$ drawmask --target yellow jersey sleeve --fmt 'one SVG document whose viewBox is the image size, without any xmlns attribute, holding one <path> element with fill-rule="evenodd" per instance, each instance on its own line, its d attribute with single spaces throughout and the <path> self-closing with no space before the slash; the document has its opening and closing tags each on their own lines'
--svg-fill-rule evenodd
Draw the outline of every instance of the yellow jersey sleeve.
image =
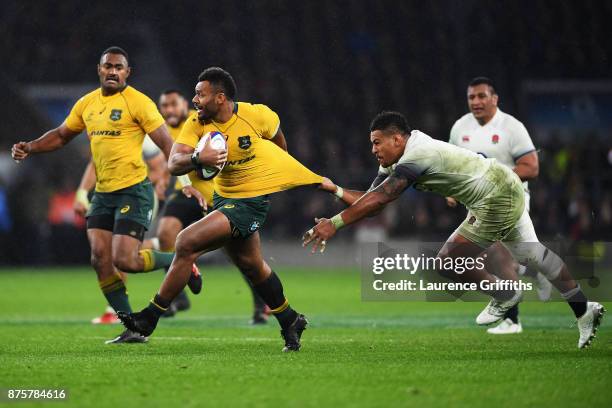
<svg viewBox="0 0 612 408">
<path fill-rule="evenodd" d="M 149 134 L 159 128 L 165 121 L 159 112 L 154 102 L 144 94 L 139 94 L 137 103 L 133 105 L 138 107 L 134 113 L 135 119 L 144 131 Z"/>
<path fill-rule="evenodd" d="M 261 136 L 266 139 L 272 139 L 276 134 L 280 126 L 280 120 L 279 115 L 267 106 L 262 104 L 256 104 L 252 106 L 254 106 L 256 113 L 253 117 L 257 118 L 256 124 L 258 128 L 256 129 Z"/>
<path fill-rule="evenodd" d="M 193 113 L 195 114 L 190 115 L 183 126 L 179 135 L 175 141 L 175 143 L 180 143 L 195 148 L 202 134 L 202 126 L 199 122 L 197 118 L 197 113 Z"/>
<path fill-rule="evenodd" d="M 87 127 L 83 119 L 83 111 L 85 107 L 86 103 L 86 97 L 81 97 L 75 104 L 71 110 L 68 116 L 64 122 L 67 127 L 71 130 L 77 132 L 83 131 Z"/>
</svg>

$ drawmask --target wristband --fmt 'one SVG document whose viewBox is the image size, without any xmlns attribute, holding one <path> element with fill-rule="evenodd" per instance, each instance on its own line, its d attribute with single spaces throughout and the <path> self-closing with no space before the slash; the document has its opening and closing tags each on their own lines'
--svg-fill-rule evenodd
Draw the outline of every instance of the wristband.
<svg viewBox="0 0 612 408">
<path fill-rule="evenodd" d="M 337 185 L 337 189 L 334 195 L 341 199 L 343 198 L 344 192 L 342 187 L 338 186 Z"/>
<path fill-rule="evenodd" d="M 87 207 L 89 206 L 88 193 L 87 189 L 79 188 L 76 193 L 76 194 L 75 198 L 77 202 L 79 202 Z"/>
<path fill-rule="evenodd" d="M 188 186 L 192 185 L 191 181 L 188 175 L 180 175 L 182 176 L 177 176 L 177 179 L 179 183 L 180 183 L 182 188 Z"/>
<path fill-rule="evenodd" d="M 342 218 L 341 214 L 337 214 L 330 219 L 331 222 L 337 230 L 341 229 L 345 224 Z"/>
<path fill-rule="evenodd" d="M 194 166 L 198 166 L 200 165 L 199 158 L 199 151 L 194 151 L 192 155 L 191 156 L 191 162 Z"/>
</svg>

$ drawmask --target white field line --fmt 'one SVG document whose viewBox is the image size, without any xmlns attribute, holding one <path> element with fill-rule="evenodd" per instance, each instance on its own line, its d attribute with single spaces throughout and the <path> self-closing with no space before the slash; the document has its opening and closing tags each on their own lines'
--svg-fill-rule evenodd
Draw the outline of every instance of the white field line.
<svg viewBox="0 0 612 408">
<path fill-rule="evenodd" d="M 282 339 L 274 337 L 206 337 L 184 336 L 154 336 L 149 340 L 176 341 L 186 341 L 209 342 L 228 342 L 237 343 L 245 341 L 248 342 L 282 342 Z M 324 337 L 317 336 L 317 337 L 308 338 L 308 342 L 323 343 L 353 343 L 356 341 L 351 338 L 339 338 L 330 336 L 328 337 L 324 336 Z M 108 337 L 100 336 L 79 336 L 78 339 L 87 340 L 108 340 Z M 385 339 L 384 342 L 392 343 L 395 339 Z M 379 339 L 376 343 L 380 343 Z"/>
</svg>

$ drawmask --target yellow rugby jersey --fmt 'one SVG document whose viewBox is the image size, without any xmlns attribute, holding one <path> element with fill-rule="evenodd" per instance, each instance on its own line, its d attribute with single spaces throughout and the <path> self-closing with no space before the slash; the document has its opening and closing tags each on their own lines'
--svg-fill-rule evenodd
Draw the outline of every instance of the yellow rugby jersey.
<svg viewBox="0 0 612 408">
<path fill-rule="evenodd" d="M 145 134 L 154 131 L 164 124 L 164 120 L 153 101 L 144 94 L 128 85 L 124 90 L 110 96 L 103 96 L 100 88 L 93 91 L 79 99 L 74 106 L 65 121 L 67 127 L 77 133 L 86 129 L 90 142 L 93 160 L 97 178 L 96 191 L 101 192 L 111 192 L 134 185 L 144 180 L 147 175 L 147 168 L 142 157 L 142 146 Z"/>
<path fill-rule="evenodd" d="M 195 148 L 200 138 L 207 132 L 218 131 L 225 135 L 228 147 L 228 159 L 222 172 L 214 178 L 214 189 L 221 196 L 229 198 L 249 198 L 281 191 L 304 185 L 322 183 L 322 177 L 312 172 L 269 139 L 274 137 L 279 128 L 280 122 L 278 115 L 265 105 L 236 102 L 231 119 L 225 123 L 214 122 L 203 124 L 198 120 L 197 113 L 190 115 L 176 142 L 184 144 Z"/>
<path fill-rule="evenodd" d="M 214 184 L 213 180 L 203 180 L 197 176 L 196 172 L 192 170 L 188 175 L 191 181 L 193 187 L 201 193 L 209 206 L 212 207 L 213 202 Z M 173 141 L 177 140 L 183 126 L 187 120 L 183 120 L 178 126 L 174 127 L 168 125 L 168 128 Z M 177 179 L 174 189 L 179 191 L 183 188 L 181 184 Z M 196 111 L 190 109 L 189 116 L 193 115 L 195 113 L 197 115 Z"/>
</svg>

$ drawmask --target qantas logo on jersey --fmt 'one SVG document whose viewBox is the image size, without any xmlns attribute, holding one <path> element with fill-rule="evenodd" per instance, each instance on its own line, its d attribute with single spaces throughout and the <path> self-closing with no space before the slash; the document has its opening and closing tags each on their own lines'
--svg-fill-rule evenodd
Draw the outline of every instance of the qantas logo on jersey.
<svg viewBox="0 0 612 408">
<path fill-rule="evenodd" d="M 256 155 L 252 155 L 254 156 L 247 157 L 247 158 L 235 161 L 228 161 L 226 162 L 226 166 L 231 166 L 243 164 L 255 159 Z"/>
<path fill-rule="evenodd" d="M 469 135 L 466 135 L 462 136 L 462 142 L 464 143 L 468 143 L 470 141 L 470 137 Z"/>
<path fill-rule="evenodd" d="M 95 130 L 97 131 L 92 131 L 90 134 L 91 137 L 96 136 L 117 136 L 121 135 L 121 131 L 119 130 Z"/>
<path fill-rule="evenodd" d="M 494 144 L 498 144 L 500 139 L 499 135 L 495 134 L 492 137 L 492 143 Z"/>
</svg>

